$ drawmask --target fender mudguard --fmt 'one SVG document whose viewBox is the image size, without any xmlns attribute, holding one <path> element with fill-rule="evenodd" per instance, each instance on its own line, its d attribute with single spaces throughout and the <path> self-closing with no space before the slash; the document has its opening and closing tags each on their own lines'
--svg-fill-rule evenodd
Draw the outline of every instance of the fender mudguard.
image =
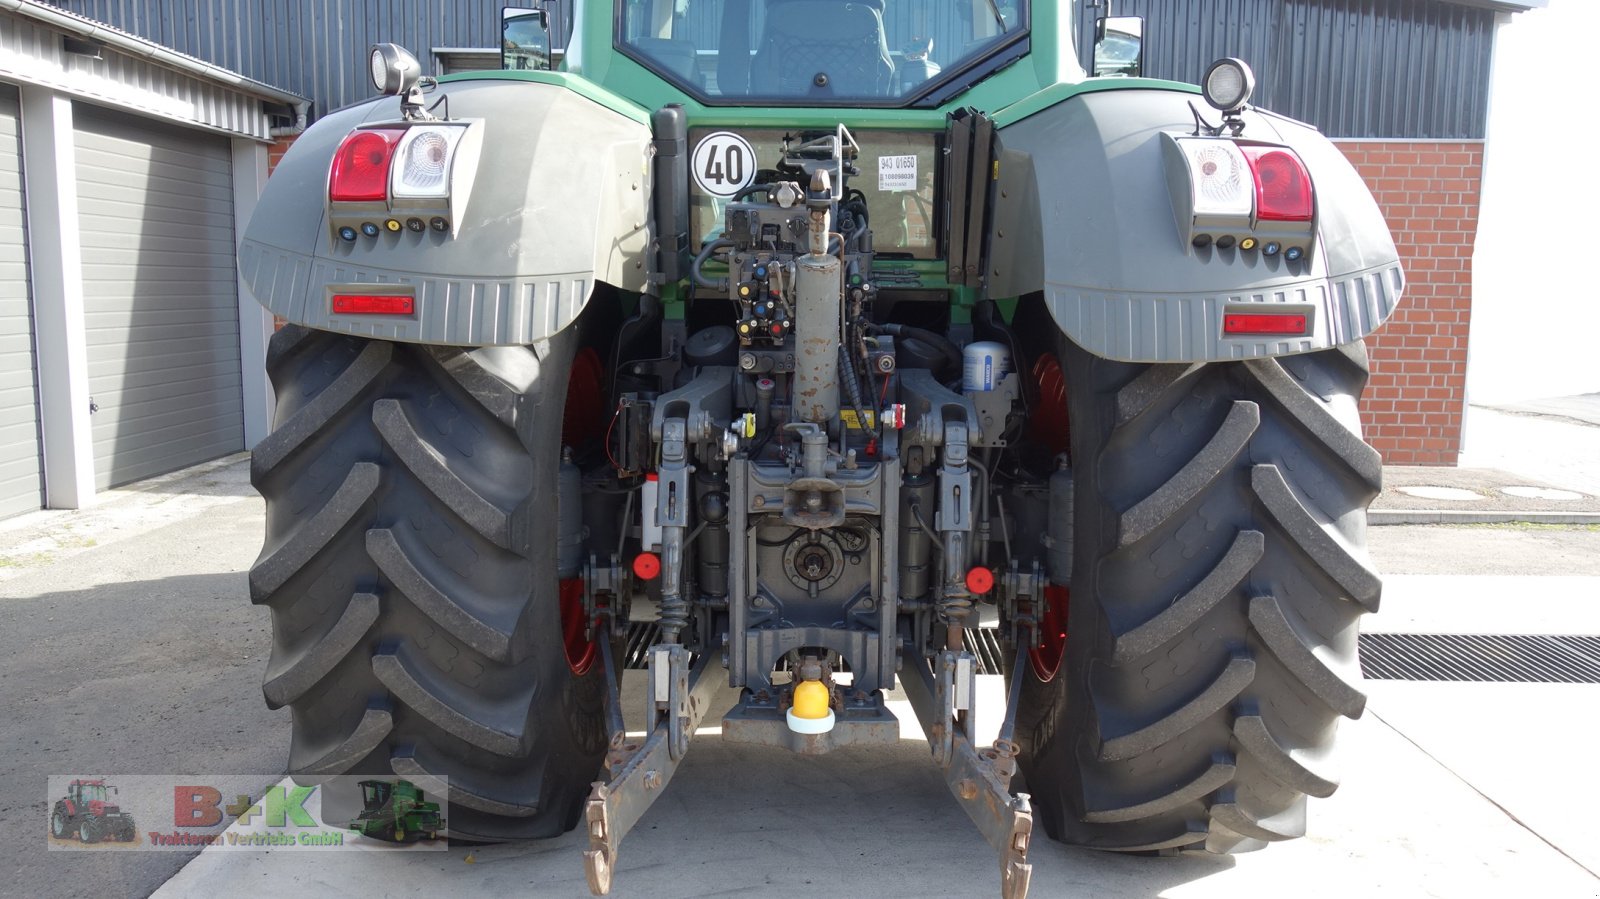
<svg viewBox="0 0 1600 899">
<path fill-rule="evenodd" d="M 600 281 L 631 292 L 646 289 L 650 189 L 648 158 L 651 135 L 645 118 L 623 115 L 560 84 L 506 80 L 479 80 L 442 84 L 428 99 L 446 95 L 450 119 L 483 121 L 484 134 L 469 193 L 453 234 L 432 231 L 388 233 L 343 242 L 327 225 L 329 167 L 342 138 L 360 125 L 399 119 L 399 101 L 392 96 L 342 109 L 322 118 L 297 139 L 268 180 L 239 247 L 239 270 L 246 285 L 261 304 L 284 319 L 314 328 L 408 342 L 473 346 L 531 344 L 549 337 L 575 320 Z M 334 315 L 331 294 L 362 284 L 411 285 L 416 295 L 413 315 Z"/>
<path fill-rule="evenodd" d="M 1291 266 L 1253 251 L 1194 253 L 1178 227 L 1163 157 L 1163 133 L 1188 136 L 1196 130 L 1190 100 L 1214 121 L 1219 116 L 1191 92 L 1142 88 L 1086 91 L 999 128 L 999 181 L 992 220 L 989 294 L 999 297 L 1042 292 L 1054 320 L 1076 344 L 1099 356 L 1129 362 L 1186 362 L 1250 358 L 1306 352 L 1356 342 L 1387 320 L 1401 298 L 1404 280 L 1392 235 L 1368 188 L 1337 147 L 1310 126 L 1267 113 L 1246 111 L 1243 138 L 1287 145 L 1301 156 L 1315 188 L 1315 241 L 1303 265 Z M 1274 305 L 1313 310 L 1308 334 L 1292 337 L 1235 337 L 1223 335 L 1224 309 L 1271 311 Z"/>
</svg>

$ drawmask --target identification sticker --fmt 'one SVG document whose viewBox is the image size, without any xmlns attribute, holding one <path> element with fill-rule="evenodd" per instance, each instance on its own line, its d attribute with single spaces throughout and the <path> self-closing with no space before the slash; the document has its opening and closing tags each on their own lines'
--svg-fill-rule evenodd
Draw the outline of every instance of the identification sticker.
<svg viewBox="0 0 1600 899">
<path fill-rule="evenodd" d="M 879 156 L 878 161 L 878 189 L 885 192 L 902 191 L 913 191 L 917 189 L 917 155 L 897 155 L 895 156 Z"/>
<path fill-rule="evenodd" d="M 866 424 L 864 429 L 855 411 L 851 409 L 843 409 L 839 412 L 841 420 L 847 429 L 868 430 L 876 427 L 875 413 L 868 409 L 862 413 L 866 419 Z"/>
</svg>

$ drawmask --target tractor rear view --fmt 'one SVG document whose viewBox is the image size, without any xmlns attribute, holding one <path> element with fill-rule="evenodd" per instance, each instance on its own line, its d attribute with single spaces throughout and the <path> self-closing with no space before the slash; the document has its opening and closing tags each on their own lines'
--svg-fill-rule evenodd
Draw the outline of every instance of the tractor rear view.
<svg viewBox="0 0 1600 899">
<path fill-rule="evenodd" d="M 1304 834 L 1307 797 L 1333 793 L 1336 725 L 1363 710 L 1356 654 L 1359 616 L 1376 608 L 1381 585 L 1364 552 L 1365 513 L 1382 473 L 1355 414 L 1368 369 L 1362 339 L 1392 314 L 1404 283 L 1391 237 L 1367 189 L 1336 148 L 1311 127 L 1252 108 L 1249 66 L 1220 59 L 1197 87 L 1139 77 L 1141 22 L 1103 21 L 1089 78 L 1072 52 L 1070 4 L 886 0 L 644 0 L 582 5 L 560 70 L 548 70 L 551 25 L 541 11 L 506 10 L 506 70 L 429 79 L 402 48 L 374 47 L 371 77 L 384 98 L 331 113 L 300 137 L 271 178 L 242 244 L 240 269 L 259 301 L 289 321 L 268 350 L 277 427 L 254 451 L 253 480 L 267 501 L 267 541 L 249 583 L 275 622 L 266 700 L 293 709 L 292 770 L 398 776 L 434 791 L 447 776 L 450 835 L 483 841 L 552 837 L 583 823 L 590 888 L 609 890 L 621 841 L 671 779 L 707 714 L 720 715 L 722 739 L 812 754 L 900 739 L 887 691 L 904 690 L 955 797 L 998 854 L 1004 896 L 1026 894 L 1033 824 L 1062 842 L 1120 851 L 1240 851 Z M 648 731 L 632 740 L 621 725 L 621 637 L 646 627 Z M 980 747 L 973 732 L 981 646 L 991 644 L 1009 689 L 999 739 Z M 731 710 L 707 708 L 721 685 L 740 691 Z"/>
</svg>

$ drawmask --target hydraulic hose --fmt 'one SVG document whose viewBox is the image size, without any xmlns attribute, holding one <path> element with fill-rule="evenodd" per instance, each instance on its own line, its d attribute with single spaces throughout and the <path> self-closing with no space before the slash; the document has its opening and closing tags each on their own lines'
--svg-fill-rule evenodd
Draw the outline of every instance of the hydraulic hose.
<svg viewBox="0 0 1600 899">
<path fill-rule="evenodd" d="M 852 355 L 845 345 L 841 343 L 838 352 L 841 378 L 847 399 L 857 416 L 858 424 L 863 431 L 867 431 L 867 422 L 864 411 L 860 381 Z"/>
<path fill-rule="evenodd" d="M 938 349 L 941 354 L 945 356 L 950 365 L 959 370 L 963 364 L 961 351 L 945 336 L 929 330 L 909 325 L 891 323 L 875 326 L 878 331 L 894 336 L 912 338 L 928 343 Z"/>
<path fill-rule="evenodd" d="M 720 249 L 734 247 L 734 242 L 728 239 L 718 239 L 705 245 L 693 261 L 691 268 L 691 276 L 694 283 L 699 286 L 725 294 L 729 291 L 730 282 L 728 278 L 724 278 L 714 281 L 706 277 L 703 273 L 703 267 L 713 254 Z"/>
</svg>

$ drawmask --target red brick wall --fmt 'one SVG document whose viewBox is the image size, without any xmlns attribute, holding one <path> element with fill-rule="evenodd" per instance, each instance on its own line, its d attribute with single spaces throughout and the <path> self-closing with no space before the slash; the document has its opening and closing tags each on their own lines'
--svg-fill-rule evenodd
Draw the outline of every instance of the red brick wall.
<svg viewBox="0 0 1600 899">
<path fill-rule="evenodd" d="M 1337 142 L 1373 192 L 1390 225 L 1405 268 L 1407 283 L 1404 298 L 1392 318 L 1368 340 L 1373 373 L 1361 406 L 1367 439 L 1381 452 L 1387 464 L 1455 466 L 1460 451 L 1465 399 L 1465 379 L 1472 292 L 1471 257 L 1476 234 L 1483 161 L 1482 142 L 1423 142 L 1362 140 Z"/>
<path fill-rule="evenodd" d="M 268 150 L 268 172 L 269 176 L 283 156 L 295 140 L 294 136 L 276 138 Z"/>
</svg>

